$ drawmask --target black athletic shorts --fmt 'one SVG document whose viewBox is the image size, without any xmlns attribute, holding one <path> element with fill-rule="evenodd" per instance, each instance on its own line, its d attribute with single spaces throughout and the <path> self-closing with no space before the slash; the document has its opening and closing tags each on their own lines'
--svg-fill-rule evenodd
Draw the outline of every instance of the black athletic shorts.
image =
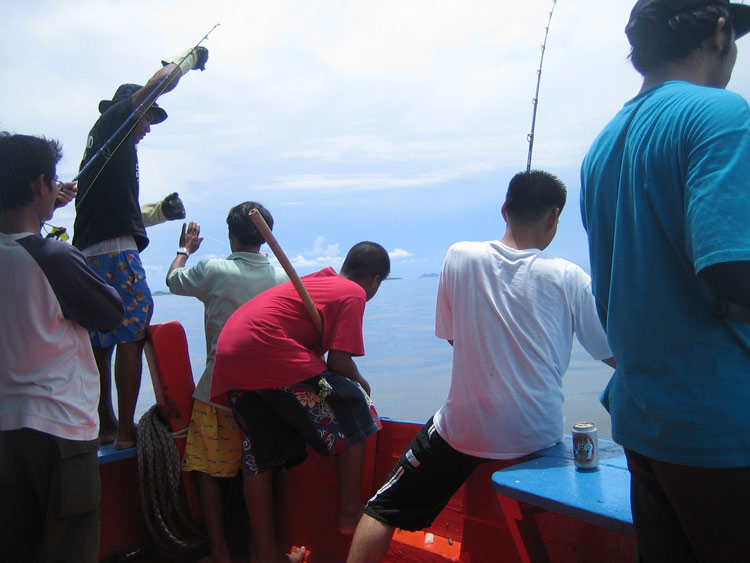
<svg viewBox="0 0 750 563">
<path fill-rule="evenodd" d="M 386 482 L 364 508 L 366 514 L 388 525 L 408 531 L 414 531 L 429 527 L 449 501 L 478 465 L 494 460 L 476 457 L 464 454 L 452 448 L 438 433 L 431 418 L 420 430 L 395 466 Z"/>
</svg>

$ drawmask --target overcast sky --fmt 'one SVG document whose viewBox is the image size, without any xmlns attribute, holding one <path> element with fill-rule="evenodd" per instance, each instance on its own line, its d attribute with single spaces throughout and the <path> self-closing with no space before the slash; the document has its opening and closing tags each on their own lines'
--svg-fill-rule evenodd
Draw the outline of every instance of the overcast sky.
<svg viewBox="0 0 750 563">
<path fill-rule="evenodd" d="M 184 200 L 189 218 L 200 223 L 207 240 L 189 262 L 229 253 L 225 221 L 229 207 L 246 200 L 259 200 L 274 214 L 276 236 L 302 275 L 328 265 L 338 267 L 350 246 L 361 240 L 379 241 L 391 253 L 393 277 L 412 277 L 439 271 L 445 251 L 454 241 L 500 239 L 505 228 L 499 211 L 510 177 L 525 168 L 537 70 L 552 0 L 439 1 L 384 0 L 314 1 L 42 1 L 14 2 L 0 1 L 1 52 L 0 130 L 50 136 L 63 142 L 65 155 L 57 171 L 62 180 L 76 175 L 88 131 L 98 116 L 98 101 L 111 98 L 119 83 L 144 83 L 159 68 L 161 59 L 195 45 L 216 23 L 220 24 L 203 44 L 211 51 L 206 71 L 188 73 L 175 90 L 158 100 L 170 116 L 139 144 L 141 203 L 158 200 L 176 190 Z M 588 269 L 587 251 L 578 208 L 579 167 L 586 150 L 606 121 L 640 88 L 640 78 L 627 61 L 628 45 L 623 30 L 633 3 L 629 0 L 558 0 L 551 23 L 539 98 L 533 166 L 559 175 L 568 185 L 569 198 L 552 251 Z M 179 221 L 150 228 L 151 245 L 142 253 L 152 290 L 165 288 L 163 279 L 178 243 Z M 740 40 L 738 62 L 730 89 L 749 95 L 747 47 Z M 52 223 L 73 229 L 73 205 L 58 211 Z"/>
</svg>

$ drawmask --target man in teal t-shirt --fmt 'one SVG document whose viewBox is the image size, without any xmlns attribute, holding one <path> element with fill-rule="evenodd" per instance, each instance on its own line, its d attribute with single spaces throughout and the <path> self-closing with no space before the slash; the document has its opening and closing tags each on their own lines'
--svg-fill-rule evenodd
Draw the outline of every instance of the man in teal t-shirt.
<svg viewBox="0 0 750 563">
<path fill-rule="evenodd" d="M 750 109 L 743 98 L 725 90 L 737 57 L 735 39 L 750 31 L 750 7 L 714 0 L 640 0 L 633 9 L 626 31 L 632 48 L 630 61 L 644 77 L 642 89 L 601 132 L 585 158 L 582 169 L 581 208 L 590 244 L 593 290 L 618 368 L 602 398 L 611 414 L 613 438 L 625 447 L 632 478 L 632 509 L 641 553 L 645 561 L 736 561 L 750 558 L 750 431 L 750 321 L 750 273 Z"/>
</svg>

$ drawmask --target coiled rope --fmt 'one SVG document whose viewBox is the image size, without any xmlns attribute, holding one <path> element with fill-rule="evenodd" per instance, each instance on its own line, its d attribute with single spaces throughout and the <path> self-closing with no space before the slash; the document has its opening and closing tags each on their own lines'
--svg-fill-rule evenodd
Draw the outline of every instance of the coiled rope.
<svg viewBox="0 0 750 563">
<path fill-rule="evenodd" d="M 187 429 L 173 434 L 159 417 L 159 408 L 155 404 L 139 420 L 137 430 L 138 469 L 140 485 L 141 503 L 147 528 L 157 550 L 163 555 L 189 555 L 207 551 L 207 539 L 203 533 L 194 526 L 179 493 L 181 473 L 181 463 L 178 450 L 175 443 L 175 438 L 185 434 Z"/>
</svg>

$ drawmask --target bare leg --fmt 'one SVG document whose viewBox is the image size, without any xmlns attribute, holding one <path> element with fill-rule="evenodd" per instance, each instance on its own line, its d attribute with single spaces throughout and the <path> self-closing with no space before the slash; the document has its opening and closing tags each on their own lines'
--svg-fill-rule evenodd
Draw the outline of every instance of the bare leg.
<svg viewBox="0 0 750 563">
<path fill-rule="evenodd" d="M 113 347 L 92 347 L 97 367 L 100 377 L 100 387 L 101 391 L 98 408 L 98 412 L 100 421 L 99 430 L 99 439 L 100 443 L 105 444 L 111 443 L 115 440 L 117 433 L 118 422 L 114 412 L 112 401 L 111 363 Z"/>
<path fill-rule="evenodd" d="M 344 534 L 353 534 L 361 517 L 363 505 L 361 493 L 366 441 L 362 440 L 356 444 L 342 451 L 336 455 L 339 478 L 339 497 L 340 501 L 339 524 L 340 532 Z"/>
<path fill-rule="evenodd" d="M 208 537 L 211 551 L 208 557 L 203 561 L 215 563 L 231 563 L 229 552 L 223 530 L 222 505 L 222 494 L 221 485 L 218 478 L 213 477 L 206 473 L 195 471 L 193 473 L 197 481 L 202 514 Z"/>
<path fill-rule="evenodd" d="M 253 552 L 251 560 L 254 563 L 268 563 L 288 562 L 299 563 L 303 561 L 305 551 L 304 547 L 289 555 L 285 554 L 279 549 L 275 535 L 274 516 L 274 503 L 272 485 L 273 471 L 268 471 L 255 475 L 249 475 L 243 472 L 243 485 L 245 500 L 249 516 L 253 540 Z"/>
<path fill-rule="evenodd" d="M 142 362 L 142 352 L 146 340 L 118 343 L 115 360 L 115 378 L 118 394 L 118 415 L 119 419 L 117 439 L 114 446 L 119 449 L 133 446 L 135 442 L 135 425 L 133 419 L 141 382 Z"/>
<path fill-rule="evenodd" d="M 355 533 L 346 563 L 377 563 L 383 559 L 389 547 L 395 528 L 379 521 L 366 514 L 364 514 L 360 520 Z"/>
</svg>

